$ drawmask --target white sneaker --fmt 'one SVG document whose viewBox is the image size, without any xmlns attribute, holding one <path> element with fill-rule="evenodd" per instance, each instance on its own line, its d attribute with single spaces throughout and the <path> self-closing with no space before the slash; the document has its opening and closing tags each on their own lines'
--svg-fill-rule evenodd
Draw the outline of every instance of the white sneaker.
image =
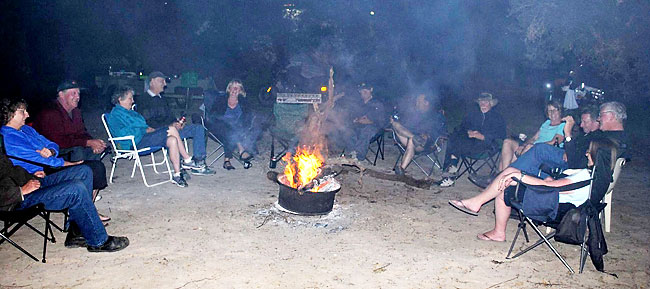
<svg viewBox="0 0 650 289">
<path fill-rule="evenodd" d="M 450 187 L 455 185 L 455 180 L 451 178 L 444 178 L 439 184 L 440 187 Z"/>
</svg>

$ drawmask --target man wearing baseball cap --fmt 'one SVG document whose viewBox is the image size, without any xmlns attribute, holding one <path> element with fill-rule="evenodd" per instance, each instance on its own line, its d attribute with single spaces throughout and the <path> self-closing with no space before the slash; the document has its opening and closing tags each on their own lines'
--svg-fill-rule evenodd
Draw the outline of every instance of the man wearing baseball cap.
<svg viewBox="0 0 650 289">
<path fill-rule="evenodd" d="M 35 130 L 59 146 L 59 156 L 67 161 L 74 162 L 83 160 L 85 165 L 89 166 L 93 173 L 93 201 L 99 191 L 107 186 L 106 172 L 105 167 L 101 161 L 101 155 L 105 151 L 107 146 L 105 141 L 92 137 L 86 129 L 82 117 L 82 113 L 79 108 L 80 94 L 81 87 L 77 81 L 73 80 L 65 80 L 57 86 L 57 98 L 51 102 L 37 115 L 33 126 Z M 100 214 L 101 221 L 107 221 L 111 219 Z"/>
<path fill-rule="evenodd" d="M 190 168 L 190 172 L 195 175 L 208 175 L 216 173 L 205 165 L 206 151 L 206 144 L 205 131 L 202 125 L 188 123 L 173 115 L 172 110 L 161 94 L 166 86 L 166 75 L 159 71 L 153 71 L 148 76 L 148 87 L 144 94 L 136 98 L 138 112 L 140 112 L 145 119 L 147 124 L 155 129 L 164 128 L 173 125 L 179 132 L 181 138 L 192 138 L 193 155 L 192 159 L 184 160 L 181 165 L 186 168 Z M 197 170 L 195 167 L 201 167 Z"/>
</svg>

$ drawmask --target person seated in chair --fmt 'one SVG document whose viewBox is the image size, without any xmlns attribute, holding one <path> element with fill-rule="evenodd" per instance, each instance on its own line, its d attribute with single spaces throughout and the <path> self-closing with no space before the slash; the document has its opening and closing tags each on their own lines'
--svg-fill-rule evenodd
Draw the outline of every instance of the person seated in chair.
<svg viewBox="0 0 650 289">
<path fill-rule="evenodd" d="M 134 91 L 131 87 L 120 87 L 114 95 L 112 100 L 115 105 L 106 118 L 110 131 L 114 137 L 118 137 L 132 135 L 136 144 L 139 148 L 150 147 L 166 147 L 174 170 L 172 182 L 180 187 L 187 187 L 188 185 L 185 179 L 181 173 L 181 169 L 190 169 L 195 174 L 204 175 L 210 173 L 205 164 L 198 165 L 186 151 L 184 144 L 176 125 L 172 124 L 165 128 L 155 129 L 148 125 L 142 115 L 132 109 L 134 101 L 133 97 Z M 117 145 L 125 149 L 129 149 L 132 145 L 130 141 L 117 141 Z"/>
<path fill-rule="evenodd" d="M 546 114 L 548 118 L 540 127 L 533 137 L 529 138 L 523 143 L 519 140 L 514 138 L 506 138 L 503 143 L 498 164 L 498 172 L 502 171 L 506 168 L 521 155 L 530 149 L 534 144 L 541 143 L 545 143 L 558 146 L 563 148 L 564 136 L 564 130 L 565 122 L 562 121 L 562 106 L 556 101 L 546 104 Z M 480 176 L 476 174 L 470 174 L 469 179 L 474 183 L 484 188 L 491 182 L 495 175 Z"/>
<path fill-rule="evenodd" d="M 459 169 L 458 165 L 459 157 L 469 155 L 477 154 L 491 149 L 495 144 L 497 140 L 503 140 L 506 135 L 506 124 L 502 116 L 492 108 L 497 105 L 498 101 L 492 94 L 483 91 L 476 100 L 479 110 L 473 111 L 467 114 L 458 128 L 450 135 L 447 146 L 443 168 L 443 170 L 450 174 L 456 173 Z M 446 187 L 453 186 L 455 182 L 455 177 L 446 177 L 440 183 L 440 187 Z"/>
<path fill-rule="evenodd" d="M 252 124 L 252 115 L 247 100 L 245 91 L 242 82 L 237 79 L 233 79 L 228 83 L 225 96 L 217 98 L 209 111 L 205 112 L 208 117 L 207 127 L 224 145 L 224 159 L 223 168 L 227 170 L 231 170 L 235 169 L 231 162 L 234 150 L 238 152 L 238 156 L 244 163 L 244 168 L 248 169 L 251 165 L 250 161 L 253 157 L 252 153 L 255 149 L 255 144 L 261 132 L 257 127 Z"/>
<path fill-rule="evenodd" d="M 77 166 L 48 176 L 42 171 L 37 171 L 32 174 L 21 167 L 13 165 L 4 151 L 0 150 L 0 211 L 23 210 L 42 203 L 45 209 L 54 211 L 67 210 L 69 215 L 69 230 L 64 244 L 68 248 L 86 247 L 89 252 L 114 252 L 126 248 L 129 244 L 128 237 L 117 237 L 108 235 L 93 203 L 91 190 L 92 172 L 87 166 Z"/>
<path fill-rule="evenodd" d="M 197 168 L 191 169 L 191 173 L 195 175 L 208 175 L 216 173 L 205 165 L 206 151 L 206 143 L 205 130 L 201 125 L 187 122 L 184 117 L 178 117 L 174 116 L 173 111 L 161 94 L 166 86 L 166 77 L 162 72 L 154 71 L 148 75 L 148 88 L 143 95 L 139 95 L 137 100 L 138 110 L 144 118 L 148 126 L 157 130 L 167 130 L 167 127 L 172 126 L 179 132 L 181 139 L 192 138 L 192 143 L 193 161 L 192 166 Z"/>
<path fill-rule="evenodd" d="M 383 103 L 376 99 L 373 95 L 373 87 L 363 82 L 359 87 L 360 101 L 351 106 L 349 118 L 351 122 L 343 130 L 344 132 L 341 140 L 345 145 L 345 150 L 346 154 L 355 155 L 359 161 L 363 161 L 368 151 L 370 142 L 373 137 L 383 130 L 386 124 L 385 120 L 386 116 Z"/>
<path fill-rule="evenodd" d="M 433 97 L 430 94 L 420 93 L 414 98 L 407 98 L 406 102 L 403 106 L 399 106 L 400 110 L 398 121 L 393 117 L 390 118 L 391 125 L 400 144 L 406 148 L 400 164 L 395 167 L 395 173 L 399 175 L 403 175 L 405 170 L 412 160 L 416 152 L 424 151 L 426 148 L 434 145 L 439 136 L 446 134 L 446 122 L 443 115 L 436 107 Z"/>
<path fill-rule="evenodd" d="M 25 124 L 29 116 L 26 103 L 23 99 L 16 100 L 2 99 L 0 102 L 0 111 L 2 116 L 3 126 L 0 130 L 4 138 L 4 146 L 9 156 L 14 157 L 12 160 L 14 164 L 22 167 L 32 174 L 38 171 L 44 171 L 49 175 L 57 175 L 53 173 L 68 174 L 73 174 L 70 169 L 71 166 L 79 165 L 90 168 L 92 172 L 92 196 L 91 200 L 95 200 L 96 194 L 99 189 L 106 187 L 106 181 L 105 168 L 102 162 L 98 160 L 79 160 L 74 162 L 68 161 L 61 157 L 58 145 L 38 133 L 31 127 Z M 110 221 L 110 217 L 100 215 L 101 220 L 105 222 Z"/>
<path fill-rule="evenodd" d="M 478 195 L 468 199 L 460 200 L 450 200 L 449 204 L 455 208 L 470 215 L 477 216 L 482 206 L 493 199 L 495 200 L 495 227 L 491 230 L 476 236 L 480 240 L 505 242 L 506 225 L 511 211 L 509 201 L 512 197 L 509 193 L 503 194 L 506 188 L 517 184 L 511 177 L 519 178 L 524 184 L 554 187 L 559 187 L 587 180 L 591 177 L 588 169 L 571 170 L 571 175 L 558 179 L 553 179 L 549 177 L 542 179 L 526 173 L 514 167 L 509 167 L 502 171 L 491 184 Z M 578 207 L 589 198 L 591 193 L 591 202 L 599 203 L 606 191 L 612 179 L 612 171 L 619 153 L 620 146 L 616 140 L 602 138 L 591 141 L 585 155 L 587 162 L 587 168 L 592 168 L 597 161 L 596 157 L 603 157 L 607 162 L 599 162 L 590 189 L 589 185 L 570 191 L 560 192 L 559 203 L 571 203 Z M 608 162 L 610 166 L 604 166 Z"/>
<path fill-rule="evenodd" d="M 80 93 L 81 88 L 77 82 L 73 80 L 66 80 L 57 87 L 57 98 L 37 114 L 34 123 L 34 129 L 46 138 L 56 143 L 59 147 L 59 156 L 65 160 L 73 162 L 81 160 L 85 160 L 84 164 L 90 166 L 93 171 L 93 196 L 97 196 L 100 190 L 107 186 L 106 170 L 104 165 L 101 161 L 101 157 L 106 149 L 106 143 L 100 139 L 93 138 L 85 128 L 81 110 L 79 109 Z M 106 218 L 100 215 L 104 221 Z"/>
</svg>

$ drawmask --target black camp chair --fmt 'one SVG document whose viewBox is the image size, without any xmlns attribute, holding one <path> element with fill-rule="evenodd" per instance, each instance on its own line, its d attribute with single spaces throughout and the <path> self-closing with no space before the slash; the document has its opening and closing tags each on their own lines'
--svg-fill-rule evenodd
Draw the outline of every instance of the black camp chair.
<svg viewBox="0 0 650 289">
<path fill-rule="evenodd" d="M 523 191 L 527 188 L 541 194 L 551 194 L 563 191 L 571 191 L 592 184 L 594 170 L 591 174 L 591 179 L 571 184 L 561 187 L 535 186 L 522 183 L 520 179 L 512 177 L 518 183 L 513 193 L 507 194 L 506 199 L 506 203 L 518 212 L 519 218 L 519 222 L 517 231 L 507 254 L 506 259 L 513 259 L 518 257 L 544 243 L 571 273 L 576 273 L 567 262 L 558 252 L 551 242 L 552 239 L 556 234 L 559 224 L 566 213 L 576 207 L 572 204 L 567 204 L 563 203 L 559 204 L 557 215 L 554 220 L 546 221 L 539 221 L 527 216 L 523 209 Z M 523 232 L 527 242 L 529 240 L 526 231 L 527 224 L 531 227 L 540 238 L 540 239 L 530 246 L 511 256 L 520 233 Z M 586 234 L 584 231 L 581 244 L 580 265 L 580 274 L 583 270 L 587 255 Z M 543 225 L 557 230 L 545 235 L 536 227 Z M 595 210 L 591 210 L 592 214 L 585 214 L 586 222 L 591 218 L 598 218 L 599 209 Z M 579 208 L 586 210 L 592 205 L 589 199 Z M 591 186 L 589 189 L 591 195 Z"/>
<path fill-rule="evenodd" d="M 431 176 L 436 168 L 441 169 L 442 167 L 439 156 L 440 152 L 443 150 L 443 146 L 445 145 L 447 140 L 445 136 L 439 136 L 433 144 L 427 145 L 423 151 L 418 152 L 416 151 L 414 156 L 411 162 L 417 166 L 421 172 L 425 174 L 427 177 Z M 400 163 L 400 161 L 405 153 L 406 148 L 401 144 L 396 136 L 395 131 L 391 130 L 395 145 L 396 145 L 400 154 L 397 159 L 393 168 L 395 169 Z M 427 168 L 426 162 L 431 163 L 430 168 Z"/>
<path fill-rule="evenodd" d="M 41 203 L 34 206 L 23 210 L 5 211 L 0 211 L 0 219 L 4 224 L 0 232 L 0 244 L 6 241 L 26 255 L 36 261 L 40 261 L 36 257 L 11 239 L 11 236 L 18 231 L 21 227 L 25 226 L 31 229 L 42 237 L 43 237 L 43 248 L 41 261 L 45 264 L 46 260 L 47 245 L 48 241 L 54 243 L 56 242 L 55 238 L 52 231 L 50 217 L 50 212 L 46 211 Z M 45 221 L 45 226 L 44 231 L 40 231 L 27 222 L 38 216 L 42 217 Z"/>
</svg>

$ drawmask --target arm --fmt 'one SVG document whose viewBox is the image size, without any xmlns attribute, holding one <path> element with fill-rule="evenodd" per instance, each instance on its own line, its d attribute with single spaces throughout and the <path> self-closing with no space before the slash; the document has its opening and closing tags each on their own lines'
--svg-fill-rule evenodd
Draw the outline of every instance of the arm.
<svg viewBox="0 0 650 289">
<path fill-rule="evenodd" d="M 53 167 L 60 167 L 64 165 L 64 160 L 53 155 L 48 157 L 44 157 L 38 152 L 44 148 L 42 147 L 35 147 L 36 144 L 45 143 L 45 149 L 51 149 L 58 154 L 58 145 L 51 142 L 35 132 L 32 128 L 26 128 L 23 130 L 27 133 L 23 135 L 13 134 L 6 134 L 4 137 L 5 145 L 8 155 L 19 157 L 31 161 Z M 34 140 L 30 140 L 25 136 L 34 138 Z"/>
</svg>

